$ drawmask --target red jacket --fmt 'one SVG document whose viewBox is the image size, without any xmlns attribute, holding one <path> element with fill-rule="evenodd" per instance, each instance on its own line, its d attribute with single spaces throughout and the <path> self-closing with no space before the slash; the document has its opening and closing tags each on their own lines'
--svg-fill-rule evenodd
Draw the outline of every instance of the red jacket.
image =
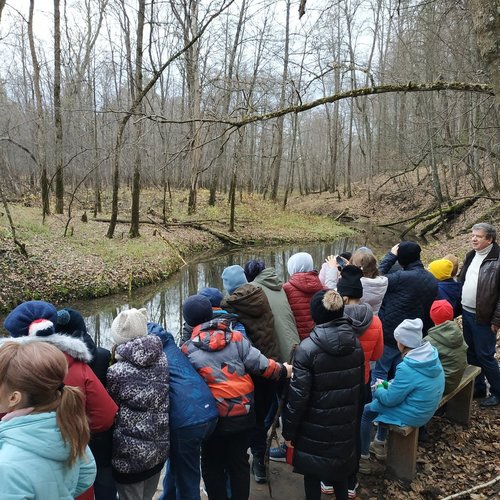
<svg viewBox="0 0 500 500">
<path fill-rule="evenodd" d="M 299 337 L 301 341 L 308 337 L 315 325 L 311 315 L 310 306 L 311 299 L 314 294 L 324 288 L 319 278 L 317 271 L 312 271 L 308 272 L 301 272 L 293 274 L 283 286 L 296 322 Z"/>
<path fill-rule="evenodd" d="M 369 382 L 370 376 L 370 361 L 377 361 L 382 355 L 384 346 L 382 324 L 378 316 L 373 316 L 373 319 L 368 327 L 362 335 L 358 338 L 361 344 L 365 358 L 364 368 L 365 374 L 365 384 Z"/>
</svg>

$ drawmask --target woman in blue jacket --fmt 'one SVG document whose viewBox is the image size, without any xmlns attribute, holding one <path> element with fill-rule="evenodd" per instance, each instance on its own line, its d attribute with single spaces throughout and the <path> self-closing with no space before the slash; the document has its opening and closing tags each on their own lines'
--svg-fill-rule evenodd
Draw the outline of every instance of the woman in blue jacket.
<svg viewBox="0 0 500 500">
<path fill-rule="evenodd" d="M 47 343 L 21 343 L 12 341 L 3 343 L 0 349 L 0 413 L 6 413 L 0 423 L 0 496 L 2 500 L 31 499 L 72 500 L 93 485 L 96 472 L 95 462 L 87 445 L 90 433 L 85 411 L 83 395 L 77 388 L 64 385 L 63 381 L 68 369 L 66 358 L 59 349 Z"/>
<path fill-rule="evenodd" d="M 158 324 L 150 322 L 148 326 L 148 333 L 158 336 L 163 344 L 163 350 L 168 360 L 170 375 L 170 406 L 169 419 L 170 433 L 170 458 L 167 464 L 167 469 L 163 484 L 163 493 L 162 500 L 200 500 L 200 450 L 202 441 L 211 435 L 217 423 L 218 413 L 215 400 L 212 395 L 211 391 L 183 353 L 178 348 L 172 335 Z"/>
<path fill-rule="evenodd" d="M 445 379 L 443 369 L 440 362 L 437 350 L 428 342 L 422 343 L 422 332 L 423 324 L 420 318 L 404 320 L 393 332 L 403 359 L 397 367 L 394 379 L 389 383 L 379 383 L 373 395 L 373 401 L 365 406 L 361 424 L 361 449 L 360 472 L 365 473 L 372 473 L 369 457 L 370 448 L 377 456 L 383 455 L 385 433 L 379 431 L 378 436 L 370 447 L 371 425 L 374 420 L 380 422 L 401 426 L 421 427 L 427 423 L 435 412 L 443 395 Z"/>
</svg>

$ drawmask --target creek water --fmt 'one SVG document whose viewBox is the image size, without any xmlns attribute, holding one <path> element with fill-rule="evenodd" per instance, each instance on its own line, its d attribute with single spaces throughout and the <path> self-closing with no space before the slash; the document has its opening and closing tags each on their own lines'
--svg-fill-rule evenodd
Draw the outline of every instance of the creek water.
<svg viewBox="0 0 500 500">
<path fill-rule="evenodd" d="M 126 294 L 118 294 L 98 299 L 69 303 L 65 305 L 80 311 L 84 318 L 89 332 L 100 346 L 109 348 L 111 344 L 109 334 L 112 321 L 120 311 L 131 307 L 147 309 L 149 319 L 162 325 L 175 336 L 179 335 L 182 322 L 182 302 L 188 296 L 196 293 L 200 288 L 208 286 L 222 288 L 221 273 L 225 267 L 236 264 L 243 265 L 247 261 L 254 258 L 263 260 L 267 267 L 275 267 L 278 275 L 284 282 L 289 278 L 285 267 L 290 256 L 297 252 L 304 251 L 311 254 L 316 268 L 319 269 L 327 256 L 347 251 L 352 251 L 361 246 L 369 246 L 379 258 L 399 240 L 395 234 L 388 230 L 363 226 L 355 236 L 347 238 L 341 238 L 328 243 L 319 243 L 273 247 L 251 247 L 202 256 L 184 266 L 166 281 L 134 290 L 130 296 Z"/>
</svg>

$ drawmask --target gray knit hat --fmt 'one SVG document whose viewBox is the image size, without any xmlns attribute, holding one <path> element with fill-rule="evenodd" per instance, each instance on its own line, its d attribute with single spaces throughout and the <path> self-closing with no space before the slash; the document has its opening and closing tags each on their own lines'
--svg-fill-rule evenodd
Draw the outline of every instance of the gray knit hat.
<svg viewBox="0 0 500 500">
<path fill-rule="evenodd" d="M 394 333 L 394 337 L 396 341 L 405 346 L 411 348 L 416 348 L 422 345 L 422 336 L 423 322 L 419 317 L 415 319 L 406 319 L 395 328 Z"/>
<path fill-rule="evenodd" d="M 114 343 L 117 345 L 123 344 L 133 339 L 147 335 L 147 312 L 145 308 L 137 309 L 134 308 L 120 312 L 111 325 L 111 337 Z"/>
</svg>

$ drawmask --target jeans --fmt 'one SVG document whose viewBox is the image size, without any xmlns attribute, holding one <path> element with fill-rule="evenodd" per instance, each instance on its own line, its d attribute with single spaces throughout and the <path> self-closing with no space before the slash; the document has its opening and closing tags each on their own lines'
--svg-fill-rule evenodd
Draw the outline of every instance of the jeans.
<svg viewBox="0 0 500 500">
<path fill-rule="evenodd" d="M 491 394 L 500 397 L 500 371 L 498 363 L 495 358 L 496 344 L 496 335 L 491 330 L 490 325 L 480 325 L 476 323 L 476 315 L 465 310 L 462 313 L 464 339 L 468 346 L 467 355 L 467 360 L 469 364 L 480 367 L 482 370 L 480 375 L 475 378 L 475 391 L 486 391 L 486 387 L 485 378 L 489 381 Z"/>
<path fill-rule="evenodd" d="M 211 435 L 215 428 L 217 423 L 217 418 L 205 423 L 173 430 L 170 435 L 170 457 L 167 463 L 166 472 L 163 483 L 163 494 L 159 500 L 200 500 L 200 454 L 202 441 L 206 439 Z"/>
<path fill-rule="evenodd" d="M 304 475 L 304 485 L 306 500 L 320 500 L 321 496 L 321 490 L 320 479 L 314 476 L 308 475 Z M 328 481 L 328 484 L 333 486 L 335 493 L 335 498 L 338 500 L 348 500 L 348 482 L 346 477 L 345 479 L 333 481 Z"/>
<path fill-rule="evenodd" d="M 371 373 L 371 378 L 372 384 L 375 383 L 376 379 L 389 380 L 389 375 L 392 379 L 394 376 L 394 372 L 397 366 L 402 360 L 400 351 L 396 348 L 386 345 L 385 344 L 382 356 L 379 360 L 376 361 L 375 366 Z"/>
<path fill-rule="evenodd" d="M 227 434 L 221 434 L 213 433 L 202 445 L 201 464 L 203 477 L 209 500 L 227 500 L 226 477 L 226 471 L 229 477 L 232 495 L 232 500 L 248 500 L 250 491 L 250 470 L 247 451 L 250 444 L 250 436 L 252 428 L 244 431 Z"/>
<path fill-rule="evenodd" d="M 371 441 L 372 427 L 372 423 L 375 418 L 380 414 L 372 410 L 370 404 L 365 405 L 365 406 L 361 420 L 361 431 L 360 435 L 361 443 L 361 455 L 365 456 L 369 455 L 369 449 Z M 385 441 L 387 434 L 387 428 L 383 426 L 379 425 L 378 428 L 377 439 L 380 441 Z"/>
</svg>

